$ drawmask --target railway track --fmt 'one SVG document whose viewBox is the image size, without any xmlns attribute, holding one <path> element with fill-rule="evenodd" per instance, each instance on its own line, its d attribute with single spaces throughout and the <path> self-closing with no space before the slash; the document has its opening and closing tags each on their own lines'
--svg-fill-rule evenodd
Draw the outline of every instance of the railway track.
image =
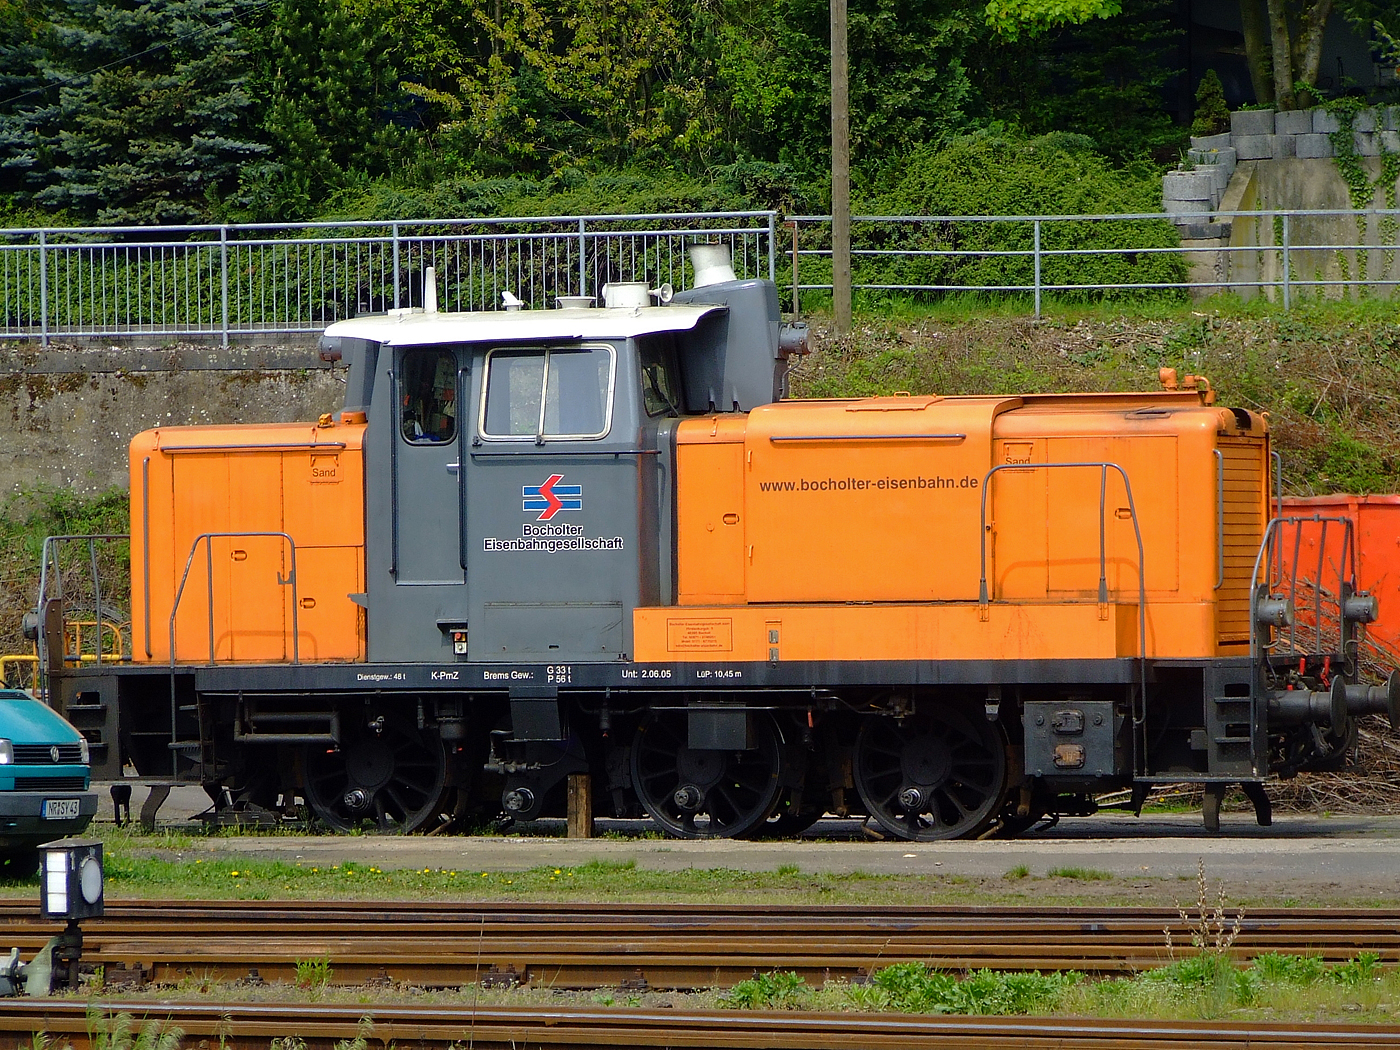
<svg viewBox="0 0 1400 1050">
<path fill-rule="evenodd" d="M 761 971 L 795 970 L 813 984 L 860 977 L 894 962 L 921 961 L 942 969 L 1077 970 L 1108 975 L 1145 969 L 1168 962 L 1163 930 L 1170 927 L 1175 945 L 1190 944 L 1190 932 L 1175 910 L 1138 908 L 888 907 L 759 907 L 692 905 L 393 903 L 366 902 L 109 902 L 105 919 L 85 922 L 85 961 L 161 983 L 191 976 L 239 980 L 255 970 L 263 980 L 291 980 L 299 960 L 328 958 L 336 985 L 403 983 L 425 987 L 453 987 L 471 983 L 568 988 L 673 988 L 728 987 Z M 1371 950 L 1386 964 L 1400 964 L 1400 911 L 1271 909 L 1246 914 L 1232 950 L 1241 959 L 1263 952 L 1312 953 L 1334 963 Z M 28 958 L 60 927 L 40 921 L 29 903 L 0 904 L 0 952 L 15 946 Z"/>
<path fill-rule="evenodd" d="M 470 1047 L 474 1050 L 567 1050 L 596 1047 L 657 1047 L 726 1050 L 921 1050 L 947 1047 L 962 1050 L 1012 1046 L 1037 1050 L 1227 1050 L 1306 1047 L 1400 1047 L 1400 1027 L 1371 1025 L 1129 1021 L 1046 1018 L 980 1018 L 932 1016 L 574 1008 L 460 1007 L 154 1003 L 116 1000 L 101 1004 L 109 1017 L 121 1012 L 183 1029 L 187 1045 L 219 1046 L 226 1050 L 265 1050 L 272 1038 L 293 1036 L 305 1041 L 309 1050 L 324 1050 L 365 1030 L 363 1017 L 371 1019 L 370 1045 Z M 97 1050 L 86 1003 L 69 1000 L 0 1001 L 0 1047 L 32 1047 L 32 1033 L 43 1032 L 69 1043 L 77 1050 Z"/>
</svg>

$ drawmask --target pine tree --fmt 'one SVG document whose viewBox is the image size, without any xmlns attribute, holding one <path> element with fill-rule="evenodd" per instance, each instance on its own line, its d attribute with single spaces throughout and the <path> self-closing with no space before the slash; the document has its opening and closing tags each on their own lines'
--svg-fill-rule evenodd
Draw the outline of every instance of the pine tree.
<svg viewBox="0 0 1400 1050">
<path fill-rule="evenodd" d="M 60 0 L 43 40 L 45 56 L 38 64 L 45 88 L 12 113 L 0 116 L 0 150 L 5 168 L 20 176 L 22 200 L 110 224 L 180 224 L 205 220 L 221 196 L 236 185 L 239 166 L 264 148 L 244 138 L 251 99 L 246 89 L 246 57 L 237 35 L 235 0 Z"/>
<path fill-rule="evenodd" d="M 380 174 L 401 136 L 388 121 L 389 111 L 399 97 L 396 72 L 387 56 L 393 51 L 382 28 L 352 18 L 340 0 L 282 0 L 264 34 L 268 44 L 258 77 L 258 93 L 263 104 L 262 129 L 274 148 L 270 158 L 245 172 L 244 197 L 253 214 L 265 218 L 299 219 L 313 213 L 326 195 L 356 175 Z"/>
<path fill-rule="evenodd" d="M 1223 87 L 1215 70 L 1211 68 L 1206 71 L 1198 86 L 1195 94 L 1196 104 L 1191 134 L 1195 136 L 1209 136 L 1228 131 L 1230 126 L 1230 113 L 1224 97 Z"/>
</svg>

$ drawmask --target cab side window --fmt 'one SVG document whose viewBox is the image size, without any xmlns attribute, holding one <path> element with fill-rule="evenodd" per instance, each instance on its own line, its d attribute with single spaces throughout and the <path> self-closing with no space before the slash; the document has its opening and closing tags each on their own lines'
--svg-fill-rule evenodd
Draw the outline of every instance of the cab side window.
<svg viewBox="0 0 1400 1050">
<path fill-rule="evenodd" d="M 456 358 L 454 352 L 434 349 L 411 349 L 404 352 L 399 373 L 400 429 L 405 440 L 417 444 L 445 443 L 454 440 L 456 434 L 457 392 Z"/>
<path fill-rule="evenodd" d="M 644 337 L 639 340 L 640 377 L 645 411 L 650 416 L 678 416 L 682 413 L 673 340 L 669 334 Z"/>
<path fill-rule="evenodd" d="M 543 349 L 495 349 L 487 357 L 486 388 L 481 417 L 481 431 L 484 437 L 500 439 L 589 439 L 605 437 L 610 428 L 615 355 L 611 347 L 554 347 Z"/>
</svg>

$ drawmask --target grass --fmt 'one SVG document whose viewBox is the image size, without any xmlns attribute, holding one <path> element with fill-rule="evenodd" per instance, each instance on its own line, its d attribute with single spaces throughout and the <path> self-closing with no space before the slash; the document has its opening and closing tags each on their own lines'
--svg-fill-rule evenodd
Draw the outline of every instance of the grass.
<svg viewBox="0 0 1400 1050">
<path fill-rule="evenodd" d="M 296 859 L 296 843 L 270 841 L 286 858 L 255 857 L 220 845 L 238 846 L 247 833 L 228 828 L 202 835 L 170 830 L 151 833 L 99 822 L 87 833 L 104 841 L 109 900 L 522 900 L 659 904 L 876 905 L 963 904 L 1139 906 L 1176 908 L 1181 883 L 1193 877 L 1145 871 L 1118 875 L 1087 868 L 1057 868 L 1038 876 L 1023 862 L 1000 874 L 977 875 L 953 871 L 887 874 L 867 871 L 819 872 L 788 862 L 767 871 L 698 866 L 661 870 L 647 865 L 686 849 L 684 844 L 637 839 L 637 859 L 616 854 L 614 845 L 601 843 L 597 854 L 581 857 L 575 849 L 526 870 L 503 870 L 498 862 L 469 867 L 474 845 L 501 856 L 493 840 L 455 839 L 454 867 L 408 867 L 381 858 L 415 848 L 415 839 L 364 840 L 378 862 L 351 860 L 363 847 L 343 838 L 338 861 L 327 864 Z M 1267 881 L 1250 886 L 1240 902 L 1252 908 L 1300 905 L 1298 884 Z M 1394 897 L 1371 882 L 1329 892 L 1334 906 L 1373 908 L 1394 907 Z M 0 883 L 0 898 L 36 899 L 38 878 Z M 335 838 L 306 839 L 319 850 Z"/>
<path fill-rule="evenodd" d="M 215 982 L 193 975 L 174 986 L 157 986 L 122 997 L 150 1001 L 154 1009 L 176 997 L 200 997 L 221 1002 L 361 1003 L 372 1016 L 374 1005 L 410 1003 L 424 1010 L 436 1005 L 580 1006 L 857 1012 L 998 1016 L 1017 1015 L 1172 1020 L 1228 1019 L 1296 1023 L 1335 1021 L 1394 1025 L 1400 1015 L 1400 971 L 1382 969 L 1375 956 L 1362 953 L 1343 963 L 1327 964 L 1317 957 L 1265 953 L 1243 965 L 1203 963 L 1197 955 L 1131 976 L 1100 979 L 1076 972 L 947 972 L 914 961 L 883 966 L 864 982 L 831 981 L 810 986 L 801 974 L 784 971 L 761 973 L 730 988 L 677 992 L 554 989 L 543 983 L 510 989 L 482 988 L 474 984 L 448 989 L 427 989 L 400 984 L 385 988 L 326 984 L 313 980 L 255 986 Z"/>
<path fill-rule="evenodd" d="M 1047 877 L 1086 881 L 1108 881 L 1115 878 L 1113 873 L 1105 871 L 1075 866 L 1051 868 L 1047 873 Z"/>
</svg>

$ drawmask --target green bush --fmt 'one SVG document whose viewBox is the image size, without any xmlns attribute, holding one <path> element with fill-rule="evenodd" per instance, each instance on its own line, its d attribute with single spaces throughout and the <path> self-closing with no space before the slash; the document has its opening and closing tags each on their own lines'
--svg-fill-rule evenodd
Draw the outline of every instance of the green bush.
<svg viewBox="0 0 1400 1050">
<path fill-rule="evenodd" d="M 956 140 L 945 148 L 917 151 L 857 208 L 860 213 L 891 216 L 1060 215 L 1156 213 L 1160 211 L 1160 177 L 1148 164 L 1115 170 L 1084 136 L 1057 133 L 1030 139 L 1006 132 L 984 132 Z M 903 247 L 974 254 L 856 257 L 856 283 L 971 287 L 1016 285 L 1030 288 L 1035 280 L 1032 256 L 975 253 L 1030 252 L 1035 239 L 1032 222 L 1009 223 L 902 223 L 858 224 L 854 249 L 876 251 Z M 1160 284 L 1184 281 L 1186 264 L 1179 256 L 1138 250 L 1179 246 L 1179 236 L 1168 220 L 1156 219 L 1041 223 L 1042 252 L 1090 249 L 1107 254 L 1042 256 L 1041 286 L 1065 286 L 1057 295 L 1068 298 L 1110 298 L 1114 293 L 1075 289 L 1088 284 Z M 804 272 L 804 283 L 818 279 Z"/>
</svg>

